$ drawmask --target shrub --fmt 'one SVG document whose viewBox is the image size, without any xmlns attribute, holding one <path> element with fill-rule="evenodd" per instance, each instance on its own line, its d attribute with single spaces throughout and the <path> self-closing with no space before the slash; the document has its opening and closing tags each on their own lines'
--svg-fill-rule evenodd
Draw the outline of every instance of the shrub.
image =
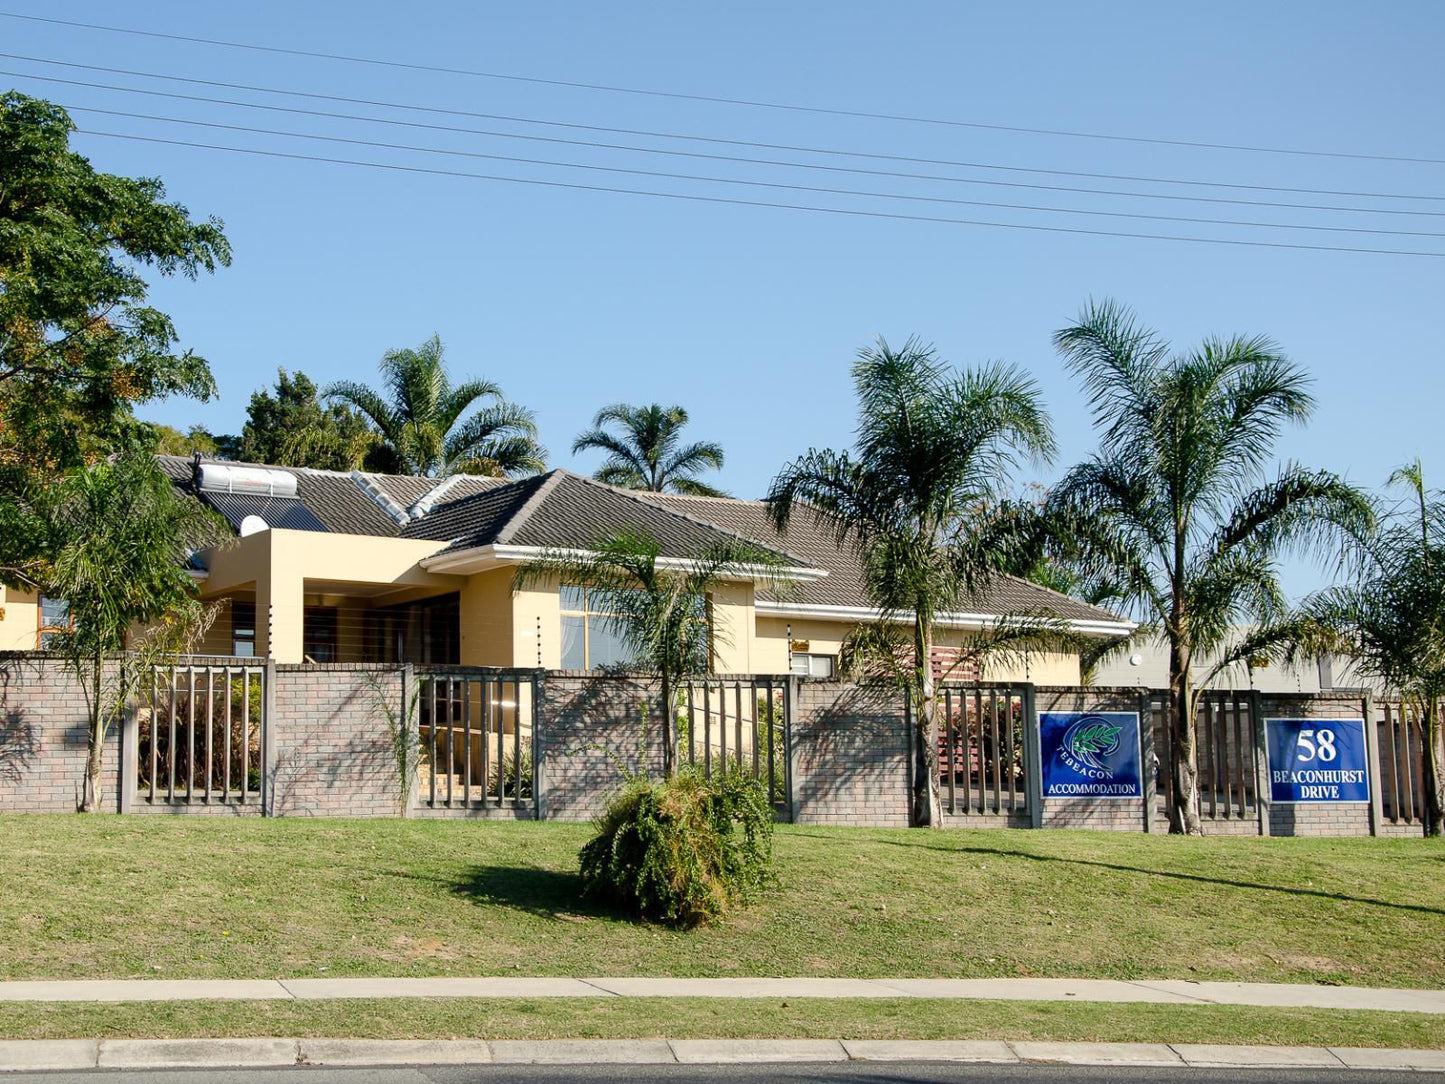
<svg viewBox="0 0 1445 1084">
<path fill-rule="evenodd" d="M 599 819 L 595 836 L 581 849 L 580 862 L 585 892 L 648 919 L 686 928 L 715 921 L 762 886 L 768 878 L 772 857 L 773 812 L 763 785 L 736 769 L 710 781 L 694 770 L 686 769 L 662 783 L 634 778 L 610 802 Z"/>
</svg>

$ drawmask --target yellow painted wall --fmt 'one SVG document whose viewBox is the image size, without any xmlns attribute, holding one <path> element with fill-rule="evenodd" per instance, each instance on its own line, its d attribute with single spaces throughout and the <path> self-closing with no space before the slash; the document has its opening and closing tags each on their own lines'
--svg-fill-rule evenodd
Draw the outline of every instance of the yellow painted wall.
<svg viewBox="0 0 1445 1084">
<path fill-rule="evenodd" d="M 535 585 L 512 595 L 512 633 L 515 653 L 514 666 L 529 667 L 540 665 L 550 668 L 559 668 L 561 664 L 561 625 L 559 589 L 555 582 Z M 510 587 L 513 575 L 510 569 L 497 570 L 505 576 Z"/>
<path fill-rule="evenodd" d="M 37 646 L 37 637 L 39 626 L 39 598 L 37 593 L 0 586 L 0 605 L 4 611 L 4 617 L 0 621 L 0 650 L 35 650 Z"/>
<path fill-rule="evenodd" d="M 512 571 L 504 567 L 465 577 L 460 590 L 460 663 L 464 665 L 514 666 Z"/>
<path fill-rule="evenodd" d="M 1006 666 L 986 666 L 982 677 L 992 681 L 1029 681 L 1039 685 L 1080 685 L 1080 669 L 1077 654 L 1036 653 L 1030 655 L 1026 662 L 1018 661 Z"/>
<path fill-rule="evenodd" d="M 754 591 L 752 582 L 729 582 L 716 585 L 711 593 L 713 640 L 713 670 L 720 673 L 754 673 L 754 646 L 757 639 L 755 626 Z"/>
<path fill-rule="evenodd" d="M 754 642 L 752 659 L 755 673 L 781 674 L 789 671 L 788 631 L 791 627 L 791 638 L 795 641 L 804 640 L 809 642 L 808 653 L 836 656 L 840 650 L 842 641 L 852 624 L 848 622 L 802 618 L 798 619 L 758 617 L 756 621 L 757 636 Z"/>
</svg>

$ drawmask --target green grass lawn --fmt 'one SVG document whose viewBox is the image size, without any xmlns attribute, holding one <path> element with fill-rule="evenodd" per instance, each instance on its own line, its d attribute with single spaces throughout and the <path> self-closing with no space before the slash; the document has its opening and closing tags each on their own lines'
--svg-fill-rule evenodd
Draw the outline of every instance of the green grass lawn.
<svg viewBox="0 0 1445 1084">
<path fill-rule="evenodd" d="M 784 827 L 777 834 L 778 884 L 721 927 L 679 933 L 630 921 L 579 900 L 575 856 L 590 827 L 527 823 L 204 818 L 0 816 L 0 978 L 411 975 L 638 975 L 1039 976 L 1156 977 L 1443 987 L 1445 978 L 1445 845 L 1427 840 L 1192 839 L 1086 832 L 860 830 Z"/>
<path fill-rule="evenodd" d="M 674 1038 L 1019 1039 L 1070 1041 L 1188 1042 L 1434 1048 L 1445 1046 L 1445 1030 L 1439 1018 L 1421 1014 L 1274 1009 L 1257 1007 L 934 1000 L 833 1000 L 601 999 L 584 1001 L 447 999 L 292 1002 L 202 1002 L 123 1004 L 6 1004 L 0 1015 L 0 1038 L 314 1037 L 540 1039 L 569 1038 Z"/>
</svg>

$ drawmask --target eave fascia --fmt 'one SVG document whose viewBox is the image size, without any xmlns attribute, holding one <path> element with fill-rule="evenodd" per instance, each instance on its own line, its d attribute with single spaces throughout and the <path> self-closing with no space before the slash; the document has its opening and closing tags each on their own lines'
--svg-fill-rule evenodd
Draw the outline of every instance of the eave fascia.
<svg viewBox="0 0 1445 1084">
<path fill-rule="evenodd" d="M 595 552 L 583 549 L 564 549 L 501 544 L 489 544 L 463 550 L 438 553 L 422 560 L 420 564 L 426 571 L 465 575 L 510 565 L 516 565 L 553 558 L 582 561 L 595 559 Z M 790 581 L 819 581 L 830 575 L 827 570 L 801 566 L 774 567 L 743 563 L 723 566 L 720 573 L 724 578 L 751 581 L 779 579 Z M 665 570 L 687 572 L 696 568 L 696 561 L 686 558 L 658 557 L 655 566 Z"/>
<path fill-rule="evenodd" d="M 756 615 L 763 617 L 789 617 L 860 622 L 881 620 L 885 613 L 879 608 L 782 602 L 773 600 L 758 599 L 755 604 Z M 1138 626 L 1133 622 L 1124 620 L 1114 621 L 1070 619 L 1063 622 L 1067 630 L 1082 635 L 1100 637 L 1120 637 L 1132 634 Z M 937 616 L 935 622 L 938 626 L 948 628 L 982 629 L 998 625 L 1001 615 L 976 613 L 947 612 Z M 901 612 L 893 616 L 896 621 L 907 622 L 913 619 L 912 612 Z"/>
</svg>

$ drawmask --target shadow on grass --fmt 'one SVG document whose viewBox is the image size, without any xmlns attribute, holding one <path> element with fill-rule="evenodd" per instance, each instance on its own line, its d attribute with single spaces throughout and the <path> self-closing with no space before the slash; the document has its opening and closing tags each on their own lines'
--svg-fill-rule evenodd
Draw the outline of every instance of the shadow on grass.
<svg viewBox="0 0 1445 1084">
<path fill-rule="evenodd" d="M 477 903 L 502 906 L 552 920 L 571 921 L 580 918 L 600 918 L 621 921 L 636 921 L 631 916 L 585 897 L 581 877 L 575 872 L 512 866 L 477 866 L 452 886 L 455 892 Z"/>
<path fill-rule="evenodd" d="M 1445 909 L 1427 906 L 1394 902 L 1370 897 L 1336 893 L 1313 889 L 1246 881 L 1166 870 L 1153 869 L 1096 860 L 1037 854 L 1004 847 L 967 846 L 951 847 L 884 839 L 873 841 L 890 846 L 933 851 L 954 855 L 973 855 L 989 857 L 1014 857 L 1042 863 L 1055 863 L 1088 867 L 1205 884 L 1331 900 L 1423 914 L 1445 916 Z M 828 838 L 795 831 L 793 838 Z"/>
</svg>

